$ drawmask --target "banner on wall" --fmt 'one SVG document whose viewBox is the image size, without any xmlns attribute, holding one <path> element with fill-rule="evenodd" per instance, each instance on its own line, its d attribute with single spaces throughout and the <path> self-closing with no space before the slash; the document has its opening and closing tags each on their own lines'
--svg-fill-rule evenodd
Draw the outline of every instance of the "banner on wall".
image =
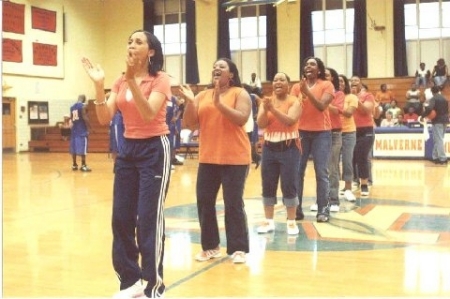
<svg viewBox="0 0 450 299">
<path fill-rule="evenodd" d="M 2 1 L 3 33 L 2 45 L 3 55 L 2 59 L 3 65 L 3 74 L 9 74 L 57 78 L 63 78 L 64 74 L 63 43 L 63 7 L 59 4 L 51 4 L 43 2 L 38 5 L 31 6 L 26 0 L 10 1 Z"/>
</svg>

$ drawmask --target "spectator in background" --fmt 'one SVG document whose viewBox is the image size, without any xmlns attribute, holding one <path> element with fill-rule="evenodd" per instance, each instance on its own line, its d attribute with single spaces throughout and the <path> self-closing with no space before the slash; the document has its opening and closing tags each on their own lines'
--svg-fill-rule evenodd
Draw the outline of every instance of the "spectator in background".
<svg viewBox="0 0 450 299">
<path fill-rule="evenodd" d="M 421 96 L 421 92 L 418 88 L 417 90 L 417 86 L 415 83 L 411 84 L 411 88 L 406 92 L 406 103 L 404 109 L 405 114 L 409 109 L 409 107 L 413 107 L 416 113 L 420 113 L 421 109 L 421 100 L 420 102 Z"/>
<path fill-rule="evenodd" d="M 403 114 L 399 114 L 397 117 L 397 120 L 395 126 L 398 127 L 406 126 L 406 123 L 404 119 L 404 115 Z"/>
<path fill-rule="evenodd" d="M 389 108 L 390 108 L 390 103 L 395 99 L 393 93 L 389 90 L 387 89 L 387 85 L 385 84 L 381 84 L 380 86 L 380 90 L 376 92 L 375 99 L 383 108 L 384 112 L 385 111 Z"/>
<path fill-rule="evenodd" d="M 440 88 L 440 90 L 442 90 L 447 80 L 448 75 L 448 68 L 443 58 L 439 58 L 441 59 L 438 59 L 436 64 L 433 69 L 432 74 L 433 79 L 436 86 Z"/>
<path fill-rule="evenodd" d="M 417 122 L 419 117 L 418 114 L 415 113 L 415 111 L 414 107 L 409 107 L 407 112 L 404 116 L 404 122 L 406 123 L 413 122 Z"/>
<path fill-rule="evenodd" d="M 446 166 L 448 162 L 445 150 L 444 141 L 447 124 L 449 123 L 449 106 L 447 101 L 445 97 L 440 94 L 440 89 L 437 85 L 432 88 L 433 97 L 430 99 L 429 104 L 421 116 L 422 118 L 429 116 L 433 109 L 436 115 L 431 121 L 432 122 L 433 144 L 432 159 L 435 164 L 440 165 Z"/>
<path fill-rule="evenodd" d="M 251 79 L 246 84 L 250 86 L 251 93 L 253 93 L 259 96 L 262 96 L 262 87 L 261 80 L 257 77 L 256 73 L 252 73 L 251 75 Z"/>
<path fill-rule="evenodd" d="M 81 165 L 80 170 L 83 172 L 90 172 L 91 170 L 86 164 L 86 159 L 88 143 L 88 137 L 90 128 L 91 128 L 87 112 L 87 108 L 85 104 L 86 97 L 83 93 L 83 95 L 79 95 L 78 100 L 75 104 L 70 107 L 70 122 L 72 123 L 71 130 L 70 152 L 72 155 L 73 164 L 72 169 L 74 171 L 78 170 L 77 155 L 81 157 Z"/>
<path fill-rule="evenodd" d="M 397 122 L 396 119 L 393 118 L 393 115 L 391 111 L 387 111 L 385 115 L 386 116 L 381 122 L 380 127 L 392 127 L 396 126 Z"/>
<path fill-rule="evenodd" d="M 417 71 L 416 69 L 415 76 L 415 85 L 420 88 L 425 88 L 430 80 L 431 74 L 430 70 L 426 69 L 425 67 L 425 63 L 423 62 L 421 62 Z"/>
<path fill-rule="evenodd" d="M 402 109 L 401 108 L 397 106 L 397 102 L 396 100 L 392 100 L 390 104 L 390 108 L 385 112 L 391 112 L 394 119 L 396 119 L 398 115 L 402 113 Z"/>
</svg>

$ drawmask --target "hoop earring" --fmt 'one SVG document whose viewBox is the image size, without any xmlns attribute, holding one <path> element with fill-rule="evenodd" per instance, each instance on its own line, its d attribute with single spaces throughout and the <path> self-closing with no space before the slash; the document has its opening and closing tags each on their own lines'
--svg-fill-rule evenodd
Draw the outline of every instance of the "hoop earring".
<svg viewBox="0 0 450 299">
<path fill-rule="evenodd" d="M 148 57 L 148 62 L 151 67 L 152 63 L 151 56 Z"/>
</svg>

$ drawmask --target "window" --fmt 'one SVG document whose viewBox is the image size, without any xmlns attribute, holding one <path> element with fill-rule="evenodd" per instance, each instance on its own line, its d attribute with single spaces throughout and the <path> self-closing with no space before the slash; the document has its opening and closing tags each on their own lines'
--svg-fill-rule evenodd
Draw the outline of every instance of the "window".
<svg viewBox="0 0 450 299">
<path fill-rule="evenodd" d="M 251 6 L 244 6 L 235 8 L 230 13 L 229 24 L 231 59 L 237 64 L 240 74 L 243 83 L 249 80 L 253 72 L 257 73 L 259 78 L 265 78 L 266 62 L 265 58 L 266 48 L 266 16 L 265 5 L 255 5 Z"/>
<path fill-rule="evenodd" d="M 312 22 L 314 49 L 315 55 L 323 60 L 325 64 L 335 69 L 338 73 L 351 74 L 352 66 L 352 49 L 354 25 L 354 8 L 353 1 L 343 0 L 318 0 L 313 2 L 315 6 L 312 15 Z"/>
<path fill-rule="evenodd" d="M 407 45 L 408 72 L 410 76 L 413 76 L 420 62 L 425 62 L 427 69 L 432 69 L 438 58 L 444 58 L 447 63 L 450 59 L 450 52 L 447 50 L 450 45 L 450 18 L 448 17 L 450 12 L 450 0 L 405 0 L 405 4 L 404 8 L 405 14 L 405 37 Z"/>
<path fill-rule="evenodd" d="M 184 64 L 186 49 L 186 31 L 185 8 L 185 0 L 170 0 L 172 1 L 157 0 L 155 3 L 155 12 L 156 18 L 154 28 L 154 33 L 162 43 L 162 47 L 165 59 L 165 64 L 164 68 L 168 74 L 174 78 L 174 85 L 184 82 Z"/>
</svg>

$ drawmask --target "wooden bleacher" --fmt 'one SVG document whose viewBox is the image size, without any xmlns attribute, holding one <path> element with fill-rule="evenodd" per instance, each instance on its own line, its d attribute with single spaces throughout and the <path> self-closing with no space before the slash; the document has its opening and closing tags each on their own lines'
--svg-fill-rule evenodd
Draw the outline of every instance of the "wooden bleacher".
<svg viewBox="0 0 450 299">
<path fill-rule="evenodd" d="M 394 78 L 362 78 L 362 82 L 368 86 L 370 92 L 374 94 L 379 90 L 381 84 L 386 83 L 388 88 L 394 95 L 399 107 L 403 108 L 406 101 L 406 92 L 414 81 L 414 77 L 396 77 Z M 40 134 L 38 140 L 29 140 L 29 151 L 69 152 L 69 141 L 62 138 L 60 129 L 57 125 L 45 127 L 45 134 Z M 92 100 L 88 100 L 88 113 L 91 123 L 92 129 L 89 136 L 88 152 L 109 153 L 109 127 L 100 125 L 95 114 L 95 107 Z M 263 82 L 263 94 L 267 96 L 271 95 L 272 90 L 272 86 L 271 82 Z M 443 91 L 444 96 L 450 100 L 450 88 L 447 84 Z M 204 89 L 206 85 L 190 85 L 194 91 L 199 91 Z M 172 91 L 174 95 L 179 95 L 178 86 L 173 86 Z M 292 81 L 292 84 L 297 83 Z"/>
<path fill-rule="evenodd" d="M 29 151 L 67 152 L 69 152 L 70 139 L 64 140 L 61 134 L 61 129 L 56 124 L 55 126 L 39 127 L 42 133 L 37 135 L 35 140 L 28 141 Z M 95 107 L 92 100 L 89 100 L 87 109 L 91 127 L 88 145 L 88 153 L 109 153 L 109 127 L 100 125 L 95 113 Z"/>
</svg>

